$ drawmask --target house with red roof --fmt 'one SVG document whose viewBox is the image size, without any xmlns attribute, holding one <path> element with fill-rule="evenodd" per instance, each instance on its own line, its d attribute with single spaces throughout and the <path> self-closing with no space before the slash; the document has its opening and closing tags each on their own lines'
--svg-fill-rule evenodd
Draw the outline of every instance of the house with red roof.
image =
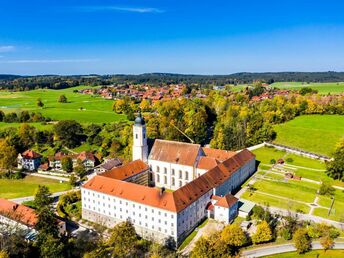
<svg viewBox="0 0 344 258">
<path fill-rule="evenodd" d="M 38 169 L 41 163 L 41 160 L 42 156 L 38 153 L 32 150 L 26 150 L 25 152 L 18 154 L 17 161 L 17 165 L 18 169 L 22 169 L 26 170 L 33 171 Z"/>
</svg>

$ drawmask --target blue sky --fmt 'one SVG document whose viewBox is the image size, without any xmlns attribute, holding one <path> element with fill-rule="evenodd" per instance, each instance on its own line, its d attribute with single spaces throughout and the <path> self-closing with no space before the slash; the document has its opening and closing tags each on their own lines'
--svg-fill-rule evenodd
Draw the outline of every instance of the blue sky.
<svg viewBox="0 0 344 258">
<path fill-rule="evenodd" d="M 301 0 L 275 1 L 193 0 L 133 0 L 129 1 L 121 0 L 2 0 L 0 4 L 0 73 L 21 74 L 86 74 L 95 73 L 102 74 L 160 72 L 203 74 L 227 74 L 237 72 L 294 71 L 344 71 L 344 1 L 311 1 Z"/>
</svg>

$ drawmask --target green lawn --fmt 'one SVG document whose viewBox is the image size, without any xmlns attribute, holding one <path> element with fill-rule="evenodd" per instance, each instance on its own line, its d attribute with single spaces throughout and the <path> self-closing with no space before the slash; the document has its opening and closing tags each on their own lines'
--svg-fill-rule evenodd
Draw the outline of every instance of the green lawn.
<svg viewBox="0 0 344 258">
<path fill-rule="evenodd" d="M 326 209 L 318 208 L 314 210 L 314 215 L 320 216 L 326 218 L 338 221 L 344 221 L 344 212 L 343 214 L 344 208 L 344 192 L 337 189 L 336 189 L 334 197 L 335 197 L 335 202 L 334 200 L 333 208 L 331 211 L 330 216 L 328 216 L 328 210 Z M 325 207 L 330 207 L 332 201 L 330 197 L 326 196 L 321 196 L 318 201 L 318 204 Z"/>
<path fill-rule="evenodd" d="M 9 112 L 18 112 L 22 110 L 28 110 L 34 112 L 40 112 L 45 116 L 55 120 L 73 119 L 81 123 L 102 123 L 113 122 L 122 120 L 126 120 L 126 116 L 117 114 L 112 110 L 113 101 L 104 99 L 98 96 L 87 95 L 83 94 L 75 93 L 72 91 L 78 89 L 87 88 L 84 86 L 77 87 L 60 90 L 42 89 L 23 92 L 14 92 L 0 91 L 0 110 L 2 110 L 6 113 Z M 68 98 L 68 103 L 58 103 L 58 97 L 63 94 Z M 39 108 L 35 105 L 38 98 L 41 98 L 44 104 L 44 108 Z M 82 106 L 83 110 L 79 110 Z"/>
<path fill-rule="evenodd" d="M 261 205 L 267 205 L 284 209 L 297 210 L 302 210 L 304 213 L 308 213 L 310 209 L 307 205 L 300 203 L 292 201 L 287 201 L 287 200 L 269 196 L 262 194 L 258 193 L 254 193 L 251 195 L 247 192 L 245 192 L 242 196 L 243 199 L 246 199 L 252 201 Z"/>
<path fill-rule="evenodd" d="M 288 146 L 299 148 L 308 151 L 329 156 L 334 151 L 336 143 L 344 136 L 344 116 L 338 115 L 309 115 L 305 116 L 301 116 L 285 123 L 274 126 L 274 129 L 277 133 L 276 143 Z"/>
<path fill-rule="evenodd" d="M 340 82 L 336 83 L 337 82 L 329 83 L 312 83 L 292 82 L 276 82 L 269 86 L 274 87 L 281 89 L 299 90 L 300 89 L 304 87 L 309 87 L 313 89 L 317 89 L 320 94 L 326 94 L 330 93 L 333 94 L 340 93 L 344 92 L 344 82 Z"/>
<path fill-rule="evenodd" d="M 18 180 L 4 179 L 0 179 L 0 198 L 4 198 L 9 199 L 24 197 L 29 196 L 33 196 L 35 193 L 39 185 L 46 185 L 51 192 L 57 192 L 69 190 L 72 187 L 67 183 L 60 183 L 59 181 L 40 177 L 32 176 L 27 176 L 23 179 Z"/>
<path fill-rule="evenodd" d="M 283 156 L 286 152 L 277 150 L 278 149 L 268 147 L 264 147 L 255 150 L 252 152 L 256 155 L 256 159 L 262 163 L 265 164 L 270 164 L 271 159 L 275 159 L 276 161 Z M 264 166 L 265 168 L 266 170 L 267 166 Z"/>
<path fill-rule="evenodd" d="M 265 258 L 293 258 L 297 257 L 302 258 L 339 258 L 344 257 L 344 250 L 327 250 L 326 252 L 322 250 L 313 250 L 315 251 L 311 251 L 304 254 L 297 254 L 296 252 L 292 252 L 279 254 L 269 256 L 265 256 Z"/>
</svg>

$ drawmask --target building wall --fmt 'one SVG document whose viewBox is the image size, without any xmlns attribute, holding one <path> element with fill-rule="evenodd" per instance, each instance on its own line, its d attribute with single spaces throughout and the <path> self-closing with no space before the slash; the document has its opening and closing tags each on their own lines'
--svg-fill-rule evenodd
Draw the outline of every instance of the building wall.
<svg viewBox="0 0 344 258">
<path fill-rule="evenodd" d="M 214 205 L 214 218 L 215 220 L 223 222 L 227 224 L 231 222 L 238 214 L 238 202 L 235 203 L 235 204 L 228 208 L 223 207 Z"/>
<path fill-rule="evenodd" d="M 194 179 L 194 167 L 171 163 L 154 160 L 149 159 L 148 162 L 150 168 L 152 172 L 152 179 L 156 186 L 160 187 L 164 187 L 168 189 L 175 190 L 186 184 L 190 182 Z"/>
<path fill-rule="evenodd" d="M 82 188 L 81 195 L 82 193 L 82 218 L 97 223 L 98 223 L 108 227 L 113 227 L 117 222 L 125 221 L 129 219 L 138 230 L 139 235 L 149 234 L 153 232 L 156 237 L 156 240 L 162 241 L 170 237 L 177 241 L 177 213 L 142 204 L 91 190 Z"/>
</svg>

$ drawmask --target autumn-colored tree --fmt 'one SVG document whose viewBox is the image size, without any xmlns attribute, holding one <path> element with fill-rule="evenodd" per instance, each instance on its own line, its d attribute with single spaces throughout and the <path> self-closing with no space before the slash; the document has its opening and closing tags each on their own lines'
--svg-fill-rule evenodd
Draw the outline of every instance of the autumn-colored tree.
<svg viewBox="0 0 344 258">
<path fill-rule="evenodd" d="M 9 258 L 9 256 L 7 252 L 3 250 L 0 250 L 0 258 Z"/>
<path fill-rule="evenodd" d="M 262 222 L 258 224 L 257 229 L 255 233 L 252 237 L 252 242 L 256 244 L 267 242 L 271 241 L 273 236 L 272 237 L 272 232 L 270 227 L 266 221 L 262 221 Z"/>
<path fill-rule="evenodd" d="M 331 249 L 334 245 L 334 241 L 332 237 L 331 238 L 330 234 L 327 234 L 320 239 L 320 243 L 323 247 L 326 250 Z"/>
<path fill-rule="evenodd" d="M 132 223 L 128 221 L 117 224 L 112 230 L 111 235 L 109 239 L 107 244 L 113 249 L 112 254 L 113 252 L 113 256 L 122 257 L 127 257 L 131 255 L 136 250 L 137 242 L 139 238 Z"/>
<path fill-rule="evenodd" d="M 208 240 L 204 237 L 200 237 L 195 244 L 195 245 L 192 251 L 191 258 L 206 258 L 210 257 L 209 254 L 209 253 L 211 250 L 210 244 Z"/>
<path fill-rule="evenodd" d="M 58 101 L 58 102 L 63 103 L 67 103 L 67 97 L 64 95 L 60 95 Z"/>
<path fill-rule="evenodd" d="M 307 229 L 304 228 L 300 228 L 296 230 L 293 236 L 294 247 L 295 246 L 297 250 L 297 253 L 300 253 L 298 254 L 304 253 L 310 250 L 311 248 L 311 239 L 308 234 Z"/>
<path fill-rule="evenodd" d="M 142 100 L 139 106 L 140 108 L 143 112 L 147 112 L 151 110 L 152 106 L 150 101 L 146 99 Z"/>
<path fill-rule="evenodd" d="M 0 139 L 0 168 L 7 169 L 8 169 L 12 168 L 15 164 L 17 156 L 17 153 L 14 147 L 10 145 L 9 144 L 6 140 L 2 139 Z"/>
<path fill-rule="evenodd" d="M 231 246 L 238 247 L 242 246 L 247 242 L 247 238 L 245 233 L 239 225 L 235 224 L 231 224 L 231 225 L 226 226 L 221 233 L 221 239 L 227 244 Z"/>
</svg>

